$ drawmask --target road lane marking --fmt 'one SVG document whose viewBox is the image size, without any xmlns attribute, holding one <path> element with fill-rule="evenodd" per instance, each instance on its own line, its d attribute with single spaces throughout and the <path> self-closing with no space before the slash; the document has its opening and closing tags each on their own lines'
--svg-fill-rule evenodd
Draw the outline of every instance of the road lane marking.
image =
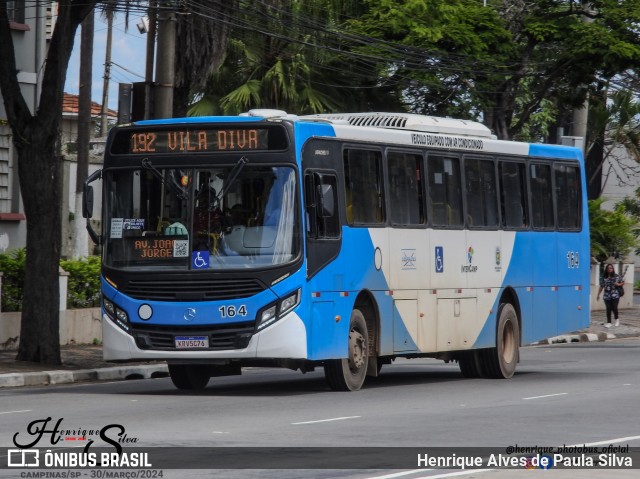
<svg viewBox="0 0 640 479">
<path fill-rule="evenodd" d="M 395 473 L 390 474 L 382 476 L 375 476 L 375 479 L 391 479 L 417 473 L 422 471 L 422 473 L 435 470 L 436 469 L 415 469 L 417 470 L 412 470 Z M 372 479 L 374 478 L 369 478 Z"/>
<path fill-rule="evenodd" d="M 486 472 L 495 471 L 495 469 L 466 469 L 466 470 L 449 473 L 445 473 L 441 474 L 424 476 L 413 478 L 414 479 L 444 479 L 458 476 L 483 473 Z M 412 473 L 421 472 L 428 472 L 434 469 L 422 469 L 420 470 L 416 470 L 408 471 L 405 473 L 399 473 L 397 474 L 407 475 Z M 392 474 L 385 476 L 373 476 L 368 479 L 390 479 L 394 477 L 399 477 Z"/>
<path fill-rule="evenodd" d="M 589 446 L 593 446 L 606 445 L 623 442 L 627 442 L 640 439 L 640 436 L 630 436 L 628 437 L 616 438 L 612 439 L 595 442 L 589 443 L 583 443 L 568 447 Z"/>
<path fill-rule="evenodd" d="M 348 417 L 341 417 L 325 419 L 322 420 L 308 421 L 292 423 L 290 424 L 294 425 L 301 425 L 328 422 L 345 420 L 359 418 L 362 416 L 350 416 Z"/>
<path fill-rule="evenodd" d="M 566 393 L 560 393 L 545 395 L 538 396 L 532 397 L 527 397 L 521 399 L 525 400 L 528 400 L 544 398 L 560 396 L 564 395 L 568 395 L 568 393 L 564 392 Z"/>
<path fill-rule="evenodd" d="M 0 412 L 0 415 L 5 414 L 21 413 L 26 412 L 32 412 L 32 410 L 17 410 L 15 411 L 10 411 Z"/>
</svg>

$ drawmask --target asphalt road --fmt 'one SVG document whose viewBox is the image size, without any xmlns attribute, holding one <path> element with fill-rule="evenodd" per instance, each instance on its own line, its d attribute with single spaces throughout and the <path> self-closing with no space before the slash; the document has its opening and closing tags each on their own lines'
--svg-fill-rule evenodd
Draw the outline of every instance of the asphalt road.
<svg viewBox="0 0 640 479">
<path fill-rule="evenodd" d="M 389 447 L 458 448 L 459 455 L 480 446 L 503 451 L 509 446 L 552 446 L 613 443 L 640 447 L 640 339 L 628 339 L 594 343 L 562 344 L 522 348 L 519 369 L 511 380 L 463 379 L 456 365 L 433 360 L 403 360 L 382 369 L 381 377 L 371 380 L 361 392 L 335 393 L 327 387 L 321 370 L 304 375 L 291 371 L 272 369 L 251 369 L 239 377 L 212 378 L 208 387 L 199 393 L 179 391 L 166 379 L 8 389 L 0 391 L 0 446 L 10 447 L 15 433 L 23 443 L 29 438 L 28 426 L 31 422 L 52 417 L 48 427 L 61 418 L 61 427 L 69 430 L 96 429 L 119 423 L 140 447 L 173 446 L 192 447 L 302 447 L 379 447 L 378 455 L 392 454 Z M 488 471 L 459 475 L 461 471 L 416 469 L 417 463 L 394 469 L 365 470 L 217 470 L 165 471 L 164 477 L 352 478 L 484 477 L 493 478 L 519 477 L 532 471 Z M 593 470 L 544 472 L 548 478 L 617 477 L 638 477 L 638 469 L 630 471 Z M 244 466 L 253 464 L 249 456 L 238 459 Z M 46 433 L 37 446 L 48 446 Z M 0 471 L 0 477 L 13 477 L 6 471 Z"/>
</svg>

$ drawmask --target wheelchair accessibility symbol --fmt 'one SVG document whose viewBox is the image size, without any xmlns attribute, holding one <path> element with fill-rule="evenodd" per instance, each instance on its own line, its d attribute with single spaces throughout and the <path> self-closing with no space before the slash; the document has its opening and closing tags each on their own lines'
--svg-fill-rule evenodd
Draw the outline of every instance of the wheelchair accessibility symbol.
<svg viewBox="0 0 640 479">
<path fill-rule="evenodd" d="M 435 249 L 435 269 L 436 273 L 442 273 L 444 272 L 444 268 L 443 247 L 441 246 L 436 246 Z"/>
<path fill-rule="evenodd" d="M 208 268 L 210 263 L 210 251 L 193 251 L 192 254 L 192 268 L 197 269 Z"/>
</svg>

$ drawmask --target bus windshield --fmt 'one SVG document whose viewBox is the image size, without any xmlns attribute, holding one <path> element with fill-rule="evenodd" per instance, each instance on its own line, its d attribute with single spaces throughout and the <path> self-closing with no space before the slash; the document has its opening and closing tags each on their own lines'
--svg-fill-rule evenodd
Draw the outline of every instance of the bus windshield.
<svg viewBox="0 0 640 479">
<path fill-rule="evenodd" d="M 116 169 L 106 172 L 105 178 L 108 183 L 105 264 L 116 268 L 169 269 L 175 270 L 259 268 L 291 262 L 298 256 L 301 243 L 295 170 L 287 166 L 267 166 L 247 164 L 242 160 L 235 165 L 200 168 L 158 167 L 146 160 L 140 169 Z"/>
</svg>

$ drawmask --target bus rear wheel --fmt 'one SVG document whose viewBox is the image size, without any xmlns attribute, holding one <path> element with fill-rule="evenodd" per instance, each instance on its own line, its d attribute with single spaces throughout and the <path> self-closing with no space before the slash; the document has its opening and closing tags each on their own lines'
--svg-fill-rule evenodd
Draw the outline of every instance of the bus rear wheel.
<svg viewBox="0 0 640 479">
<path fill-rule="evenodd" d="M 517 363 L 519 359 L 519 325 L 516 311 L 512 304 L 508 303 L 504 303 L 500 305 L 498 312 L 498 320 L 496 342 L 496 347 L 483 350 L 483 358 L 482 365 L 488 378 L 507 379 L 512 377 L 515 371 Z"/>
<path fill-rule="evenodd" d="M 210 378 L 210 374 L 207 365 L 181 365 L 169 364 L 168 367 L 170 377 L 176 388 L 187 390 L 203 390 L 207 385 Z"/>
<path fill-rule="evenodd" d="M 369 352 L 369 343 L 367 326 L 364 316 L 360 310 L 354 308 L 350 319 L 348 349 L 348 358 L 335 360 L 326 360 L 324 366 L 326 379 L 331 389 L 341 391 L 355 391 L 361 389 L 366 377 Z"/>
</svg>

